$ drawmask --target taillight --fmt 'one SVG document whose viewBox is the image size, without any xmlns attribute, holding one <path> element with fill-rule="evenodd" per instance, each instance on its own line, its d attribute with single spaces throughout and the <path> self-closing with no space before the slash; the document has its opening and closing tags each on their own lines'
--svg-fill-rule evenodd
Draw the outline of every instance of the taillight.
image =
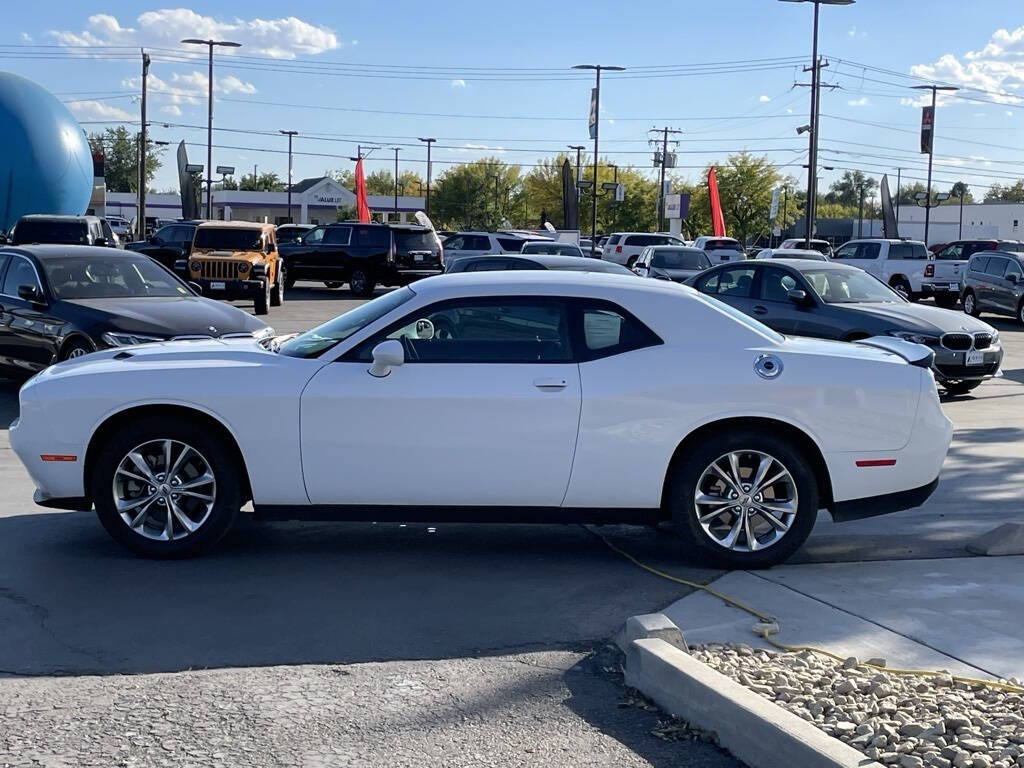
<svg viewBox="0 0 1024 768">
<path fill-rule="evenodd" d="M 933 277 L 935 270 L 935 264 L 929 264 L 925 266 L 924 275 L 926 277 Z"/>
<path fill-rule="evenodd" d="M 615 251 L 617 253 L 622 253 L 622 247 L 621 245 L 617 245 Z"/>
</svg>

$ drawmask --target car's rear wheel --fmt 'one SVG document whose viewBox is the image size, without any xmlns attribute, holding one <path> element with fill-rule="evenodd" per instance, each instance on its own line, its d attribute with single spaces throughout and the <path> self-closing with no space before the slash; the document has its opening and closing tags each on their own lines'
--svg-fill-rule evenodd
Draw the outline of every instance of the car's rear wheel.
<svg viewBox="0 0 1024 768">
<path fill-rule="evenodd" d="M 1017 317 L 1020 322 L 1024 325 L 1024 299 L 1022 299 L 1017 308 Z"/>
<path fill-rule="evenodd" d="M 970 316 L 977 317 L 980 315 L 980 310 L 974 292 L 969 290 L 963 295 L 963 311 Z"/>
<path fill-rule="evenodd" d="M 352 271 L 349 277 L 349 287 L 351 292 L 359 296 L 364 297 L 372 296 L 375 288 L 375 282 L 365 270 L 358 268 Z"/>
<path fill-rule="evenodd" d="M 908 300 L 912 300 L 912 290 L 908 281 L 904 278 L 900 277 L 895 277 L 890 282 L 890 287 L 894 290 L 904 295 Z"/>
<path fill-rule="evenodd" d="M 76 358 L 81 357 L 93 351 L 92 347 L 84 339 L 71 339 L 60 349 L 59 360 L 63 361 Z"/>
<path fill-rule="evenodd" d="M 269 308 L 271 301 L 271 286 L 267 278 L 263 278 L 261 292 L 255 297 L 254 304 L 254 313 L 257 315 L 264 315 L 268 314 Z"/>
<path fill-rule="evenodd" d="M 283 283 L 286 290 L 290 290 L 295 286 L 296 279 L 287 268 L 285 263 L 282 260 L 282 270 L 284 275 L 284 279 Z"/>
<path fill-rule="evenodd" d="M 177 419 L 155 417 L 142 419 L 118 431 L 100 448 L 91 477 L 93 499 L 100 522 L 113 538 L 137 554 L 148 557 L 164 558 L 189 556 L 204 551 L 218 542 L 231 527 L 240 509 L 242 497 L 242 469 L 225 443 L 209 430 Z"/>
<path fill-rule="evenodd" d="M 340 287 L 344 284 L 339 281 L 327 281 L 323 284 L 329 289 L 335 289 Z"/>
<path fill-rule="evenodd" d="M 939 294 L 935 296 L 935 301 L 936 305 L 942 308 L 951 309 L 955 307 L 958 301 L 957 295 Z"/>
<path fill-rule="evenodd" d="M 284 302 L 284 294 L 287 277 L 287 271 L 283 263 L 278 266 L 277 280 L 271 290 L 270 301 L 270 306 L 281 306 Z"/>
<path fill-rule="evenodd" d="M 674 470 L 668 503 L 677 530 L 691 549 L 711 562 L 730 568 L 762 568 L 784 561 L 798 549 L 810 534 L 818 512 L 819 494 L 816 479 L 803 452 L 787 441 L 764 431 L 750 429 L 727 432 L 704 441 L 679 461 Z"/>
</svg>

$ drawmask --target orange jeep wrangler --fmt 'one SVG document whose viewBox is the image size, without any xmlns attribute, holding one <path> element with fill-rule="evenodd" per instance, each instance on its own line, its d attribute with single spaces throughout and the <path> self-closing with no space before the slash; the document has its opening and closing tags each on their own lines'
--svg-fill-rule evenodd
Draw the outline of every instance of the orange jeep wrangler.
<svg viewBox="0 0 1024 768">
<path fill-rule="evenodd" d="M 278 255 L 274 225 L 255 222 L 227 221 L 205 221 L 197 225 L 188 258 L 177 262 L 176 269 L 183 278 L 200 286 L 204 296 L 226 300 L 253 299 L 256 315 L 268 314 L 268 306 L 279 306 L 284 302 L 285 267 Z"/>
</svg>

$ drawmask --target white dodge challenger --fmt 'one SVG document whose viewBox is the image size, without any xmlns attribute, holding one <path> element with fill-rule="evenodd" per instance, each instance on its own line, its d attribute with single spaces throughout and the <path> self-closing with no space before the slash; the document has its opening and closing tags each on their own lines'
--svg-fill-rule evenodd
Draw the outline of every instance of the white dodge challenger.
<svg viewBox="0 0 1024 768">
<path fill-rule="evenodd" d="M 679 285 L 608 274 L 539 272 L 465 273 L 432 278 L 395 290 L 279 345 L 242 340 L 179 341 L 103 351 L 50 367 L 24 385 L 9 441 L 36 484 L 35 502 L 63 509 L 94 509 L 109 534 L 136 553 L 156 557 L 184 556 L 207 549 L 225 534 L 248 499 L 258 519 L 334 519 L 388 521 L 672 522 L 690 549 L 730 567 L 764 567 L 788 558 L 806 539 L 822 507 L 840 521 L 918 506 L 933 492 L 953 428 L 940 409 L 927 348 L 887 337 L 853 344 L 784 337 L 725 305 Z"/>
</svg>

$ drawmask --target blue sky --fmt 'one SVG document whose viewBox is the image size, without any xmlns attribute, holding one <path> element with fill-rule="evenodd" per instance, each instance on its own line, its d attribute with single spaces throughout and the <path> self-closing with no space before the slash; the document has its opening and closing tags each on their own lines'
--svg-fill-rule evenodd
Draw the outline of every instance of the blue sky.
<svg viewBox="0 0 1024 768">
<path fill-rule="evenodd" d="M 765 155 L 800 179 L 806 141 L 794 129 L 807 121 L 808 95 L 801 67 L 810 59 L 811 6 L 763 0 L 664 3 L 593 0 L 587 3 L 520 2 L 504 4 L 445 2 L 338 3 L 314 0 L 282 6 L 280 2 L 222 0 L 200 5 L 52 0 L 8 5 L 0 38 L 5 68 L 36 80 L 66 100 L 87 129 L 96 130 L 100 120 L 138 120 L 138 46 L 152 48 L 150 115 L 154 138 L 188 142 L 192 159 L 205 162 L 206 61 L 185 59 L 179 37 L 211 35 L 241 41 L 239 56 L 217 55 L 215 126 L 235 130 L 215 133 L 214 163 L 286 174 L 285 137 L 243 131 L 297 130 L 295 179 L 351 166 L 357 143 L 403 144 L 399 161 L 424 173 L 425 153 L 416 136 L 436 136 L 434 175 L 455 162 L 492 154 L 525 165 L 574 143 L 588 144 L 586 120 L 591 79 L 570 73 L 570 65 L 597 61 L 631 68 L 622 76 L 602 80 L 601 153 L 621 165 L 650 166 L 646 131 L 657 124 L 684 130 L 678 156 L 682 174 L 697 177 L 697 168 L 744 148 Z M 1024 149 L 1021 145 L 1024 86 L 1024 19 L 1019 0 L 932 0 L 930 4 L 861 0 L 851 7 L 822 8 L 820 50 L 832 60 L 825 79 L 842 87 L 823 94 L 821 143 L 824 184 L 845 168 L 858 168 L 877 176 L 903 166 L 905 177 L 925 177 L 916 133 L 920 117 L 909 73 L 981 88 L 945 105 L 938 114 L 935 179 L 946 182 L 963 178 L 977 188 L 1024 175 Z M 383 148 L 372 154 L 368 170 L 393 163 L 393 153 Z M 174 186 L 172 162 L 157 177 L 157 188 Z M 722 63 L 714 73 L 694 73 L 692 65 Z M 72 60 L 69 51 L 91 55 Z"/>
</svg>

